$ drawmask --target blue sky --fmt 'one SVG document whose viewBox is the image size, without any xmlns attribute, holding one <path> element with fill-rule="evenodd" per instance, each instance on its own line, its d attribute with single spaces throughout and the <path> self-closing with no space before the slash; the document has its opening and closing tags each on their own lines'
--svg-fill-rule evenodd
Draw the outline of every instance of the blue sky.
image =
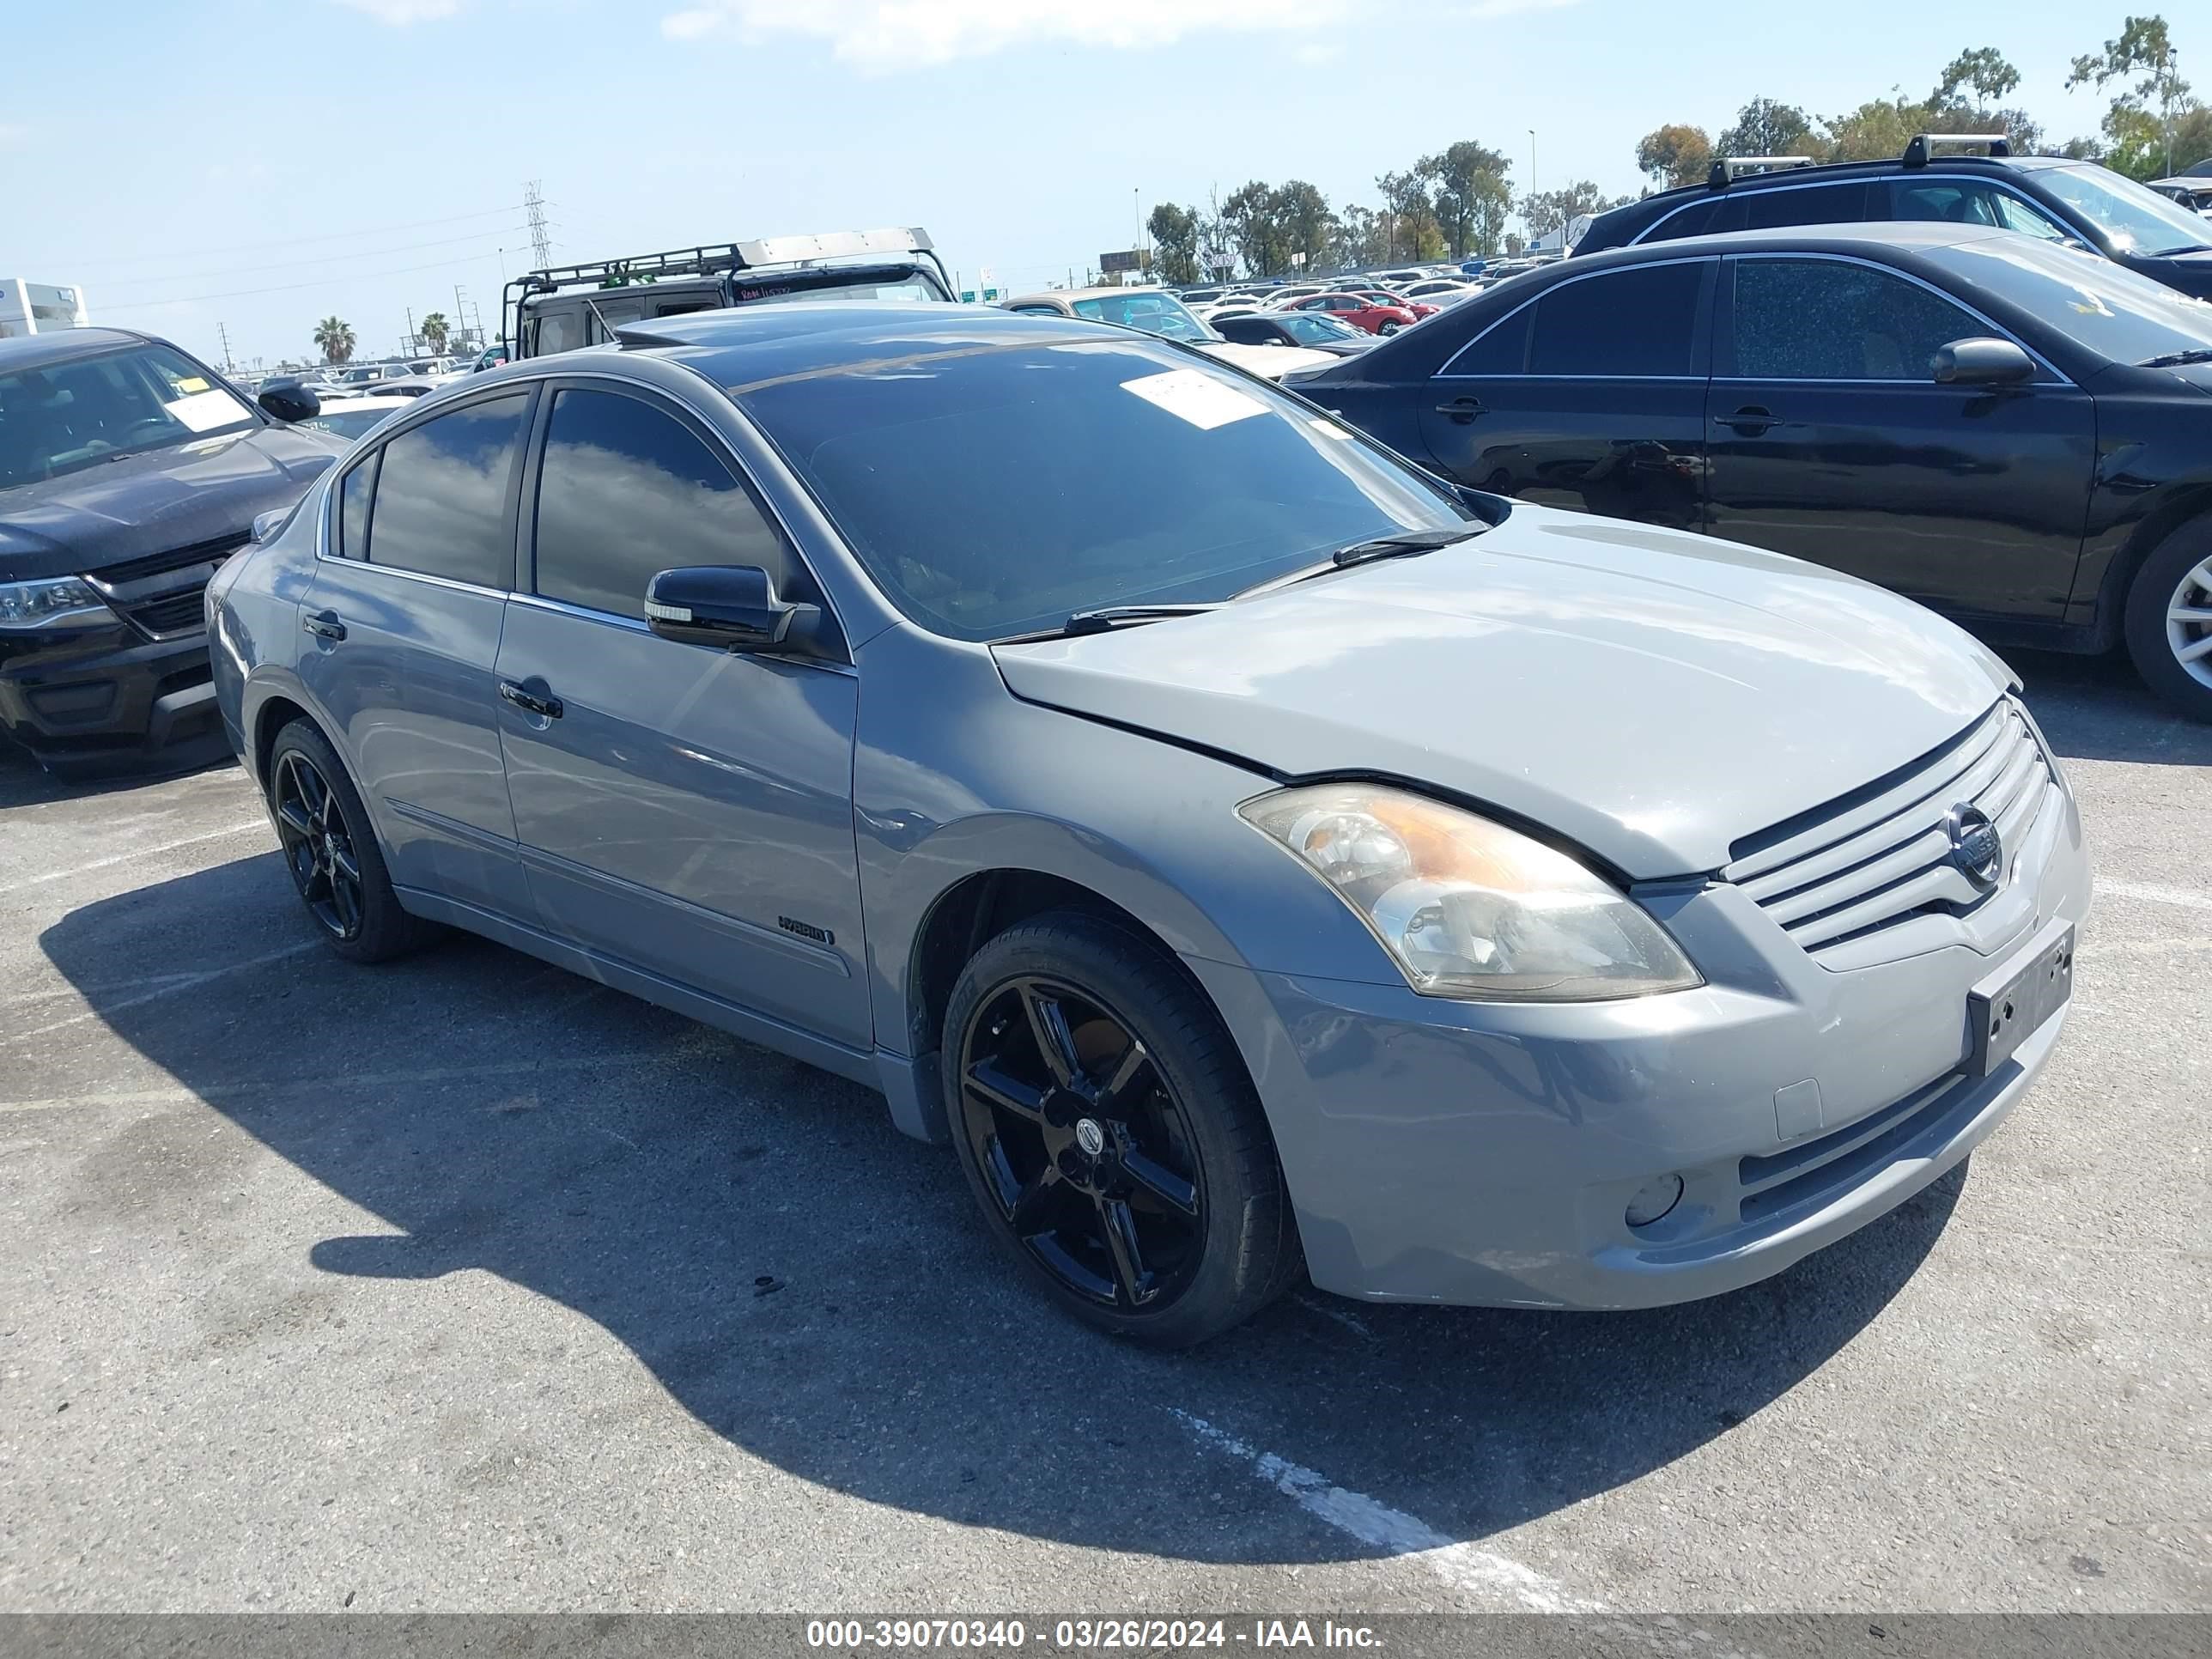
<svg viewBox="0 0 2212 1659">
<path fill-rule="evenodd" d="M 220 321 L 239 360 L 306 352 L 314 319 L 334 312 L 353 323 L 365 356 L 395 349 L 409 308 L 453 312 L 456 283 L 493 319 L 501 276 L 529 262 L 522 188 L 542 179 L 557 258 L 586 258 L 758 234 L 912 223 L 927 226 L 951 265 L 1019 288 L 1040 286 L 1133 239 L 1139 201 L 1200 201 L 1254 178 L 1310 179 L 1334 201 L 1375 202 L 1374 176 L 1463 137 L 1506 150 L 1525 189 L 1533 126 L 1539 187 L 1588 176 L 1614 193 L 1635 189 L 1634 140 L 1666 119 L 1721 128 L 1756 93 L 1831 114 L 1899 87 L 1917 96 L 1959 49 L 1995 45 L 2023 71 L 2020 99 L 2057 138 L 2095 130 L 2103 101 L 2063 89 L 2068 61 L 2116 32 L 2127 9 L 2028 0 L 2006 9 L 1870 1 L 1706 13 L 1609 0 L 126 0 L 98 5 L 12 5 L 0 67 L 0 275 L 84 285 L 95 319 L 146 328 L 216 356 Z M 2212 84 L 2212 12 L 2169 6 L 2184 74 Z"/>
</svg>

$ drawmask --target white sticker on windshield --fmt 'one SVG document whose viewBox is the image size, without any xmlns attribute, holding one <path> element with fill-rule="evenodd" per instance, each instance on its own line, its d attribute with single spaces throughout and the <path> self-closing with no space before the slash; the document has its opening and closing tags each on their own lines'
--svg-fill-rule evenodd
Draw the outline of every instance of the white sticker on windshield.
<svg viewBox="0 0 2212 1659">
<path fill-rule="evenodd" d="M 211 389 L 164 404 L 165 410 L 189 429 L 196 433 L 240 422 L 244 418 L 236 399 L 225 391 Z"/>
<path fill-rule="evenodd" d="M 1201 429 L 1209 429 L 1267 412 L 1267 405 L 1255 396 L 1194 369 L 1180 369 L 1141 377 L 1121 384 L 1123 388 Z"/>
</svg>

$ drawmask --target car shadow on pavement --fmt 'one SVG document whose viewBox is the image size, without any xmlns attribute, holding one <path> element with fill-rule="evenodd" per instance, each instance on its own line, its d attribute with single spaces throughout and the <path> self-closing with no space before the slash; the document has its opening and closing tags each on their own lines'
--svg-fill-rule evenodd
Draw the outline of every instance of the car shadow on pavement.
<svg viewBox="0 0 2212 1659">
<path fill-rule="evenodd" d="M 184 776 L 225 769 L 235 763 L 227 759 L 170 774 L 150 774 L 143 770 L 112 776 L 78 778 L 57 776 L 43 769 L 29 750 L 0 735 L 0 811 L 143 788 L 151 779 L 165 776 Z"/>
<path fill-rule="evenodd" d="M 2065 758 L 2178 765 L 2212 765 L 2212 726 L 2179 715 L 2142 683 L 2124 653 L 2094 657 L 2020 651 L 2004 653 L 2023 678 L 2025 700 L 2052 746 Z"/>
<path fill-rule="evenodd" d="M 1095 1335 L 1036 1300 L 988 1244 L 949 1154 L 899 1136 L 875 1095 L 496 946 L 459 936 L 381 969 L 349 967 L 321 950 L 272 851 L 78 908 L 41 934 L 43 950 L 112 1030 L 183 1089 L 109 1123 L 60 1201 L 137 1233 L 228 1310 L 223 1342 L 293 1344 L 272 1365 L 326 1365 L 328 1332 L 258 1315 L 222 1278 L 242 1250 L 283 1275 L 410 1281 L 424 1298 L 453 1300 L 447 1277 L 476 1268 L 574 1310 L 617 1340 L 697 1423 L 797 1476 L 889 1506 L 1060 1541 L 1212 1562 L 1326 1560 L 1377 1553 L 1282 1500 L 1283 1459 L 1460 1538 L 1478 1537 L 1569 1505 L 1688 1455 L 1802 1383 L 1881 1310 L 1938 1241 L 1963 1174 L 1774 1280 L 1721 1299 L 1659 1311 L 1602 1316 L 1352 1304 L 1305 1290 L 1194 1353 L 1157 1355 Z M 242 1142 L 206 1135 L 193 1097 L 392 1231 L 295 1236 L 234 1208 Z M 391 1356 L 349 1382 L 364 1409 L 419 1410 Z M 50 1098 L 112 1089 L 112 1061 L 86 1079 L 61 1055 L 31 1085 Z M 516 1352 L 484 1389 L 521 1400 L 537 1358 Z M 615 1389 L 606 1411 L 668 1412 L 658 1393 Z M 174 995 L 134 991 L 117 965 L 179 978 Z M 478 1453 L 425 1442 L 425 1455 L 464 1464 Z"/>
</svg>

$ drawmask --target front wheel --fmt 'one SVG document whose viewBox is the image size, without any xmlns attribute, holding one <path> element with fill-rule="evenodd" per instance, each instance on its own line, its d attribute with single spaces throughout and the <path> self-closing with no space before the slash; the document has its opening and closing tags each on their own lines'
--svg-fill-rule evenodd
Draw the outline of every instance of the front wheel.
<svg viewBox="0 0 2212 1659">
<path fill-rule="evenodd" d="M 1057 913 L 1018 925 L 986 944 L 961 974 L 948 1011 L 941 1060 L 956 1151 L 992 1234 L 1055 1302 L 1099 1328 L 1163 1347 L 1189 1346 L 1247 1319 L 1281 1291 L 1303 1266 L 1288 1201 L 1263 1113 L 1241 1059 L 1212 1007 L 1156 949 L 1122 928 L 1085 915 Z"/>
<path fill-rule="evenodd" d="M 1395 321 L 1384 321 L 1378 326 L 1378 333 L 1385 337 L 1392 335 L 1398 331 L 1402 325 Z"/>
<path fill-rule="evenodd" d="M 2154 550 L 2130 586 L 2125 619 L 2125 638 L 2130 657 L 2143 680 L 2181 713 L 2212 723 L 2212 518 L 2201 518 L 2179 527 Z"/>
</svg>

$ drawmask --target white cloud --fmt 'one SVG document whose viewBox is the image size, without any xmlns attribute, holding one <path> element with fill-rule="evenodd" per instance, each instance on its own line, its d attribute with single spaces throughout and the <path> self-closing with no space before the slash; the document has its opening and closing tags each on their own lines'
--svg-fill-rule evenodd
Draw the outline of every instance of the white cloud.
<svg viewBox="0 0 2212 1659">
<path fill-rule="evenodd" d="M 387 26 L 397 27 L 442 20 L 458 14 L 460 0 L 337 0 L 337 3 L 350 7 Z"/>
<path fill-rule="evenodd" d="M 1303 43 L 1293 49 L 1291 56 L 1299 64 L 1316 66 L 1328 64 L 1340 56 L 1343 49 L 1340 40 L 1315 40 Z"/>
<path fill-rule="evenodd" d="M 887 70 L 935 64 L 1028 42 L 1059 42 L 1080 46 L 1123 49 L 1168 46 L 1193 34 L 1219 32 L 1302 33 L 1347 21 L 1354 15 L 1353 0 L 1115 0 L 1105 5 L 1075 4 L 1066 0 L 816 0 L 799 7 L 783 0 L 708 0 L 663 17 L 661 32 L 671 40 L 693 40 L 723 33 L 753 40 L 779 33 L 798 33 L 829 40 L 836 57 L 872 70 Z M 348 0 L 349 3 L 407 4 L 410 0 Z"/>
</svg>

